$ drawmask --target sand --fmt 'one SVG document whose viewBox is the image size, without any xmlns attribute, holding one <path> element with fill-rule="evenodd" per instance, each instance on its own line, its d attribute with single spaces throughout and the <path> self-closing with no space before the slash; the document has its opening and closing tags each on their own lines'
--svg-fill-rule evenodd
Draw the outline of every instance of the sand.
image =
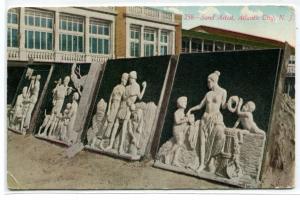
<svg viewBox="0 0 300 200">
<path fill-rule="evenodd" d="M 65 155 L 66 147 L 65 147 L 42 140 L 36 138 L 31 135 L 25 136 L 19 135 L 12 132 L 8 132 L 7 154 L 8 187 L 11 189 L 96 189 L 225 189 L 230 187 L 222 184 L 159 169 L 152 167 L 153 162 L 131 162 L 87 151 L 82 151 L 73 158 L 67 158 Z"/>
</svg>

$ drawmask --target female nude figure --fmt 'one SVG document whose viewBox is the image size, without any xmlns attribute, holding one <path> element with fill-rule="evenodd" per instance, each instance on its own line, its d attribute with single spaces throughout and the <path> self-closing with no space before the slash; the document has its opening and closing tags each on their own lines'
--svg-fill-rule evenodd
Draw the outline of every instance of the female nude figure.
<svg viewBox="0 0 300 200">
<path fill-rule="evenodd" d="M 225 89 L 221 88 L 218 84 L 218 80 L 220 75 L 220 71 L 216 71 L 208 76 L 208 87 L 210 90 L 205 96 L 199 105 L 193 107 L 188 111 L 187 115 L 194 111 L 202 109 L 205 105 L 205 111 L 201 119 L 199 131 L 200 131 L 200 165 L 197 170 L 198 172 L 202 171 L 206 166 L 210 172 L 215 172 L 215 161 L 216 157 L 222 153 L 225 140 L 223 117 L 220 111 L 221 108 L 224 109 L 226 108 L 226 103 L 227 93 Z"/>
</svg>

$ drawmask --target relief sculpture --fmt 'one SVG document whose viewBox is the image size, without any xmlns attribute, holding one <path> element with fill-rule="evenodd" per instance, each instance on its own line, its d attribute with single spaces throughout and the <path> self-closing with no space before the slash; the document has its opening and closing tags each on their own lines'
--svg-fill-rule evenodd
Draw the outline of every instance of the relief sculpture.
<svg viewBox="0 0 300 200">
<path fill-rule="evenodd" d="M 70 76 L 66 76 L 55 81 L 55 87 L 52 91 L 52 108 L 50 114 L 47 114 L 45 109 L 44 119 L 41 125 L 38 130 L 36 137 L 52 140 L 58 142 L 60 142 L 69 146 L 76 143 L 77 138 L 77 134 L 73 129 L 75 124 L 75 120 L 77 115 L 78 105 L 80 98 L 81 91 L 85 81 L 86 77 L 84 75 L 82 81 L 80 73 L 81 72 L 77 72 L 78 69 L 75 62 L 72 67 L 71 74 Z M 71 95 L 72 99 L 70 102 L 66 102 L 66 97 Z M 71 80 L 75 86 L 75 89 L 71 85 Z"/>
<path fill-rule="evenodd" d="M 187 112 L 185 112 L 188 102 L 188 97 L 182 96 L 177 99 L 177 109 L 174 114 L 173 135 L 171 139 L 161 146 L 156 158 L 155 166 L 186 173 L 202 177 L 242 186 L 249 185 L 253 187 L 257 184 L 259 175 L 265 138 L 265 132 L 258 127 L 254 120 L 253 113 L 255 110 L 255 102 L 249 101 L 243 105 L 243 99 L 237 96 L 232 96 L 227 100 L 227 91 L 218 84 L 220 73 L 219 71 L 215 71 L 208 76 L 207 83 L 209 90 L 199 104 L 190 108 Z M 222 111 L 227 109 L 234 114 L 236 114 L 237 120 L 233 127 L 227 127 L 224 123 Z M 191 113 L 205 109 L 201 119 L 195 121 L 195 115 Z"/>
<path fill-rule="evenodd" d="M 18 95 L 15 104 L 12 109 L 8 112 L 9 114 L 9 122 L 8 127 L 16 131 L 25 135 L 27 131 L 29 128 L 33 111 L 38 100 L 40 88 L 40 83 L 41 75 L 38 74 L 34 75 L 35 73 L 33 69 L 29 68 L 28 67 L 25 77 L 25 79 L 30 80 L 30 82 L 29 86 L 27 86 L 23 87 L 22 92 L 22 93 Z"/>
<path fill-rule="evenodd" d="M 137 74 L 134 70 L 129 73 L 124 73 L 122 74 L 120 83 L 113 88 L 107 104 L 102 98 L 98 103 L 96 112 L 93 117 L 92 124 L 87 133 L 88 144 L 86 146 L 87 149 L 94 150 L 120 156 L 132 160 L 139 160 L 143 155 L 151 133 L 151 129 L 155 118 L 156 110 L 156 105 L 152 102 L 147 103 L 142 101 L 147 86 L 146 82 L 142 82 L 142 89 L 137 80 Z"/>
</svg>

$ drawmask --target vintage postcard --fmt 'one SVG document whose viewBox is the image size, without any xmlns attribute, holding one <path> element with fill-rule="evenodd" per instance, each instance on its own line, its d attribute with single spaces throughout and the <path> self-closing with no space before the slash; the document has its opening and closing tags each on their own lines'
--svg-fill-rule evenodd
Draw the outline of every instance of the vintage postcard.
<svg viewBox="0 0 300 200">
<path fill-rule="evenodd" d="M 281 189 L 294 188 L 295 172 L 295 58 L 296 35 L 295 10 L 291 5 L 218 5 L 211 6 L 204 5 L 184 6 L 100 6 L 86 6 L 48 7 L 28 6 L 10 7 L 6 9 L 7 109 L 7 189 L 12 190 L 32 190 L 137 189 L 141 190 L 154 189 Z"/>
</svg>

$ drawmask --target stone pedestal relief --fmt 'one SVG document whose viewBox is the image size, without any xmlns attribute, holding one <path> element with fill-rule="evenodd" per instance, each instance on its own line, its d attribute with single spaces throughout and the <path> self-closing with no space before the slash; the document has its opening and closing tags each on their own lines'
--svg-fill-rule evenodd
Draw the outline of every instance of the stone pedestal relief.
<svg viewBox="0 0 300 200">
<path fill-rule="evenodd" d="M 87 142 L 86 149 L 92 150 L 119 156 L 127 159 L 138 160 L 143 156 L 150 137 L 152 127 L 155 119 L 157 107 L 153 102 L 143 102 L 143 96 L 147 87 L 147 83 L 143 82 L 141 87 L 137 80 L 138 75 L 134 70 L 129 73 L 123 73 L 120 78 L 120 83 L 113 88 L 109 99 L 106 101 L 102 99 L 97 103 L 96 112 L 92 119 L 92 125 L 87 132 Z"/>
<path fill-rule="evenodd" d="M 208 76 L 207 83 L 209 90 L 198 105 L 191 107 L 187 112 L 186 110 L 188 103 L 188 97 L 182 96 L 177 98 L 177 109 L 174 114 L 173 131 L 173 137 L 161 146 L 156 157 L 155 166 L 166 169 L 180 172 L 227 183 L 234 185 L 245 187 L 256 187 L 259 182 L 259 178 L 265 142 L 265 131 L 260 129 L 255 122 L 255 104 L 252 100 L 244 103 L 242 98 L 237 96 L 233 96 L 228 99 L 226 89 L 222 88 L 218 83 L 220 75 L 220 71 L 215 71 Z M 233 127 L 227 127 L 224 123 L 222 111 L 227 109 L 236 116 L 237 120 Z M 199 110 L 205 110 L 200 119 L 196 119 L 194 114 Z"/>
<path fill-rule="evenodd" d="M 22 134 L 25 135 L 29 127 L 31 121 L 32 113 L 38 100 L 39 96 L 41 75 L 37 74 L 36 73 L 33 69 L 29 68 L 28 68 L 25 75 L 25 79 L 29 80 L 30 82 L 29 86 L 24 86 L 22 89 L 22 93 L 18 95 L 14 106 L 9 110 L 8 111 L 8 127 L 13 130 Z"/>
</svg>

